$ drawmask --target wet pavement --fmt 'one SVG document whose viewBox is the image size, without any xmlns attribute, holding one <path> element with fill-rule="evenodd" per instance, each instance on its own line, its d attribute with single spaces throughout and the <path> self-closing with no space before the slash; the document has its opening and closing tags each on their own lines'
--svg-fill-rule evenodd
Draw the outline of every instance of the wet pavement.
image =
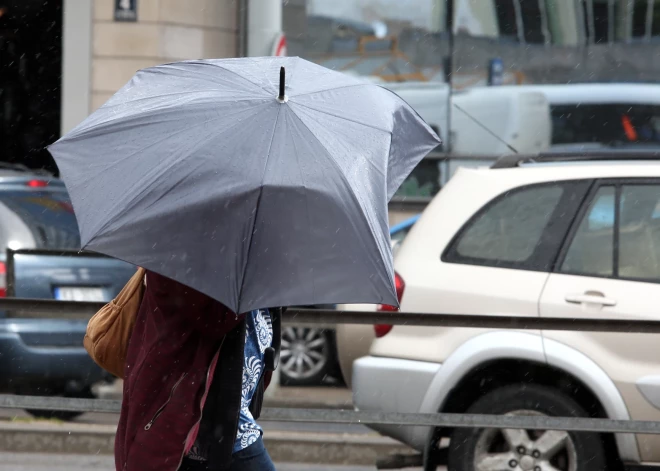
<svg viewBox="0 0 660 471">
<path fill-rule="evenodd" d="M 47 454 L 26 454 L 0 453 L 0 471 L 88 471 L 92 469 L 99 471 L 115 471 L 113 457 L 101 456 L 63 455 Z M 375 467 L 330 466 L 306 464 L 277 464 L 275 468 L 279 471 L 375 471 Z"/>
</svg>

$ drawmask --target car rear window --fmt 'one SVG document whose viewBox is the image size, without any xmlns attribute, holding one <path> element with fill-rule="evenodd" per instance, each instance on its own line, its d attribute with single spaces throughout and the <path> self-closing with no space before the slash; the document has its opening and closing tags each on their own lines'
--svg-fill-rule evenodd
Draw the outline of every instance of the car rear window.
<svg viewBox="0 0 660 471">
<path fill-rule="evenodd" d="M 24 239 L 27 230 L 32 236 L 37 248 L 44 249 L 69 249 L 76 250 L 80 248 L 80 238 L 77 223 L 70 200 L 67 193 L 63 191 L 35 191 L 12 190 L 8 191 L 0 191 L 0 210 L 7 215 L 1 217 L 0 226 L 0 250 L 4 251 L 7 247 L 16 249 L 28 246 L 28 242 Z"/>
<path fill-rule="evenodd" d="M 539 271 L 550 271 L 563 240 L 592 182 L 576 180 L 577 181 L 535 184 L 514 189 L 495 198 L 484 206 L 458 232 L 441 257 L 444 262 L 473 265 Z"/>
<path fill-rule="evenodd" d="M 513 262 L 524 262 L 530 257 L 537 246 L 545 229 L 563 194 L 563 188 L 559 186 L 548 186 L 539 188 L 531 188 L 509 194 L 496 202 L 476 219 L 459 240 L 456 249 L 460 256 L 486 260 Z"/>
</svg>

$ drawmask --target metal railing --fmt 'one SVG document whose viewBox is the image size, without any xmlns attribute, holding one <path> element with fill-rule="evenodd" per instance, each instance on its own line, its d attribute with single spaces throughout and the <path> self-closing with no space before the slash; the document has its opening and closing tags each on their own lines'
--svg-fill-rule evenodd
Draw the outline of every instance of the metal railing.
<svg viewBox="0 0 660 471">
<path fill-rule="evenodd" d="M 278 408 L 264 408 L 261 420 L 292 422 L 341 423 L 375 425 L 481 428 L 508 428 L 534 430 L 558 430 L 583 432 L 660 434 L 660 421 L 618 420 L 599 418 L 588 418 L 533 416 L 515 416 L 442 413 L 428 414 L 316 409 Z M 530 330 L 588 331 L 597 332 L 645 333 L 660 333 L 660 321 L 643 319 L 635 320 L 550 318 L 533 317 L 441 314 L 391 312 L 340 311 L 304 309 L 289 309 L 282 320 L 286 323 L 305 324 L 384 324 L 397 325 Z M 87 319 L 101 307 L 104 303 L 0 298 L 0 311 L 7 311 L 9 317 L 38 318 Z M 62 411 L 116 413 L 120 412 L 120 401 L 53 397 L 0 395 L 0 408 L 36 409 Z"/>
<path fill-rule="evenodd" d="M 289 308 L 283 315 L 284 323 L 307 324 L 339 324 L 370 325 L 379 324 L 413 326 L 478 328 L 489 329 L 576 331 L 636 333 L 660 333 L 660 320 L 638 319 L 617 319 L 597 318 L 581 319 L 557 317 L 544 317 L 484 315 L 366 311 L 347 311 L 320 309 L 307 309 Z M 29 318 L 88 319 L 106 303 L 99 302 L 61 301 L 42 299 L 0 298 L 0 311 L 9 311 L 8 317 L 17 318 Z"/>
<path fill-rule="evenodd" d="M 429 414 L 419 413 L 401 413 L 323 409 L 287 408 L 265 408 L 259 420 L 266 421 L 320 423 L 379 425 L 479 428 L 507 428 L 533 430 L 558 430 L 584 432 L 660 434 L 660 422 L 648 421 L 618 420 L 595 418 L 572 418 L 541 416 L 516 416 L 444 413 Z M 90 399 L 32 396 L 0 395 L 0 408 L 107 413 L 120 413 L 121 402 L 116 400 Z"/>
</svg>

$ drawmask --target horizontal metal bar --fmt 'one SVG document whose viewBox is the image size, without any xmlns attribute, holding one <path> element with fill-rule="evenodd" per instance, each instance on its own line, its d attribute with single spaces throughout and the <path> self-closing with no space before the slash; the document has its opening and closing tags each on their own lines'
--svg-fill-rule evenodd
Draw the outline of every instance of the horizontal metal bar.
<svg viewBox="0 0 660 471">
<path fill-rule="evenodd" d="M 86 412 L 113 413 L 119 413 L 121 409 L 121 401 L 113 400 L 54 397 L 12 395 L 0 395 L 0 408 L 11 409 L 25 409 L 40 410 L 63 411 Z"/>
<path fill-rule="evenodd" d="M 574 331 L 641 333 L 660 333 L 660 320 L 637 319 L 570 318 L 487 315 L 414 313 L 406 312 L 350 311 L 291 308 L 284 313 L 283 321 L 290 324 L 361 324 L 372 325 L 377 324 L 498 329 Z M 87 319 L 102 307 L 104 303 L 11 298 L 2 298 L 0 302 L 0 311 L 9 311 L 9 317 L 26 318 L 35 318 Z"/>
<path fill-rule="evenodd" d="M 44 299 L 2 298 L 0 298 L 0 311 L 7 311 L 7 317 L 12 318 L 37 318 L 72 319 L 87 320 L 102 307 L 106 304 L 99 302 L 90 302 L 60 301 Z"/>
<path fill-rule="evenodd" d="M 507 428 L 533 430 L 558 430 L 582 432 L 660 434 L 660 422 L 648 421 L 618 420 L 595 418 L 532 416 L 466 414 L 441 413 L 435 414 L 378 412 L 311 409 L 278 408 L 265 409 L 259 420 L 291 422 L 338 423 L 377 425 L 417 426 L 475 428 L 489 428 L 500 429 Z"/>
<path fill-rule="evenodd" d="M 328 324 L 381 324 L 396 325 L 475 328 L 527 330 L 588 331 L 597 332 L 659 333 L 660 333 L 660 320 L 634 319 L 568 318 L 488 315 L 438 314 L 424 313 L 360 311 L 317 310 L 288 309 L 283 316 L 284 321 L 295 324 L 308 324 L 320 323 L 319 319 Z"/>
<path fill-rule="evenodd" d="M 16 256 L 20 255 L 37 256 L 46 256 L 69 257 L 101 258 L 110 258 L 108 255 L 95 252 L 72 250 L 34 249 L 19 249 L 17 250 L 7 249 L 7 253 Z"/>
<path fill-rule="evenodd" d="M 480 428 L 509 428 L 533 430 L 556 430 L 610 433 L 629 433 L 660 434 L 660 422 L 646 421 L 633 421 L 592 418 L 466 414 L 447 414 L 395 413 L 343 410 L 284 408 L 265 408 L 260 419 L 264 421 L 329 423 L 376 425 L 418 426 Z M 121 401 L 107 400 L 52 397 L 0 395 L 0 408 L 112 413 L 120 413 Z"/>
</svg>

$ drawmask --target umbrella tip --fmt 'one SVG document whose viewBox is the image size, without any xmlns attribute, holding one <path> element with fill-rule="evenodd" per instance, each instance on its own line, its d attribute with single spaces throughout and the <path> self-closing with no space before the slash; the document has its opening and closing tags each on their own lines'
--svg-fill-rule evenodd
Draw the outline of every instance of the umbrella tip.
<svg viewBox="0 0 660 471">
<path fill-rule="evenodd" d="M 280 103 L 284 103 L 289 100 L 288 99 L 288 98 L 285 94 L 285 67 L 281 66 L 280 71 L 279 92 L 278 100 Z"/>
</svg>

